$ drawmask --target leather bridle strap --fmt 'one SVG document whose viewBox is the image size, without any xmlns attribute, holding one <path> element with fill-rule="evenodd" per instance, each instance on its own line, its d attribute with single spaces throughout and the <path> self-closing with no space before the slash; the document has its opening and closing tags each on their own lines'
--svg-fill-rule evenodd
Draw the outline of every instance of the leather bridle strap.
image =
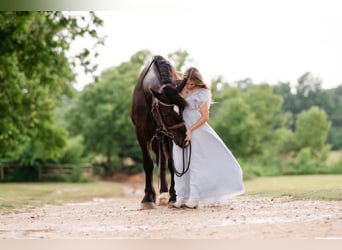
<svg viewBox="0 0 342 250">
<path fill-rule="evenodd" d="M 179 123 L 175 125 L 167 127 L 169 130 L 170 128 L 170 130 L 179 128 L 185 125 L 185 122 L 180 122 L 182 123 Z"/>
<path fill-rule="evenodd" d="M 153 109 L 156 111 L 157 117 L 155 117 L 156 122 L 160 124 L 157 125 L 160 125 L 162 129 L 163 130 L 168 133 L 169 133 L 169 130 L 171 130 L 179 128 L 185 125 L 185 122 L 183 121 L 180 123 L 174 125 L 168 126 L 166 126 L 164 122 L 160 113 L 159 106 L 160 104 L 164 106 L 175 106 L 172 104 L 167 104 L 161 101 L 156 98 L 154 98 L 152 105 L 152 114 L 154 114 Z"/>
</svg>

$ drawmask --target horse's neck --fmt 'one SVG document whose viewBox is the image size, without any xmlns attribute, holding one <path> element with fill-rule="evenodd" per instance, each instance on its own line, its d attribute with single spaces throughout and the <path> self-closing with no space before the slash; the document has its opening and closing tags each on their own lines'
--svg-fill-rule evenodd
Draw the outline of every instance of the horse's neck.
<svg viewBox="0 0 342 250">
<path fill-rule="evenodd" d="M 146 74 L 144 79 L 143 80 L 142 85 L 145 93 L 150 93 L 150 89 L 152 89 L 156 91 L 159 91 L 162 84 L 158 76 L 159 72 L 158 71 L 155 67 L 152 66 Z M 183 81 L 181 80 L 175 80 L 173 79 L 171 83 L 175 85 L 176 86 Z"/>
<path fill-rule="evenodd" d="M 155 70 L 151 69 L 146 75 L 143 81 L 143 88 L 145 92 L 150 92 L 151 87 L 154 90 L 158 91 L 161 85 L 161 84 L 159 80 L 157 75 L 156 74 Z"/>
</svg>

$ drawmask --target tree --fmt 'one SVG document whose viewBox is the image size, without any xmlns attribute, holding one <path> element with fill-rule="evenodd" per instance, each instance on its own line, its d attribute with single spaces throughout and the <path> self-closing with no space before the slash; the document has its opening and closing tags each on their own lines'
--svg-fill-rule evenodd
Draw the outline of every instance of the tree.
<svg viewBox="0 0 342 250">
<path fill-rule="evenodd" d="M 241 97 L 236 98 L 225 100 L 222 106 L 224 108 L 220 108 L 212 122 L 213 127 L 217 132 L 225 143 L 230 149 L 236 157 L 245 157 L 249 156 L 253 154 L 255 149 L 255 145 L 260 139 L 258 134 L 256 133 L 257 129 L 257 123 L 254 115 L 251 111 L 250 108 L 244 101 Z"/>
<path fill-rule="evenodd" d="M 247 78 L 240 80 L 235 83 L 240 90 L 244 92 L 248 91 L 252 86 L 253 88 L 253 83 L 251 78 Z"/>
<path fill-rule="evenodd" d="M 307 72 L 298 78 L 298 82 L 296 86 L 296 93 L 294 101 L 293 108 L 292 112 L 296 115 L 298 115 L 301 111 L 306 110 L 315 105 L 317 106 L 321 106 L 321 103 L 320 98 L 322 93 L 321 84 L 322 86 L 322 81 L 319 77 L 315 77 L 309 72 Z"/>
<path fill-rule="evenodd" d="M 256 156 L 275 151 L 271 144 L 280 137 L 276 130 L 283 128 L 286 123 L 287 117 L 280 116 L 280 112 L 282 101 L 280 96 L 273 94 L 272 89 L 269 85 L 265 84 L 259 85 L 251 85 L 247 88 L 225 88 L 214 96 L 214 101 L 219 102 L 213 106 L 219 105 L 214 109 L 215 113 L 212 115 L 213 119 L 212 125 L 218 132 L 225 142 L 238 157 Z"/>
<path fill-rule="evenodd" d="M 273 87 L 273 92 L 278 95 L 282 96 L 283 100 L 283 104 L 281 110 L 282 113 L 287 114 L 285 113 L 290 114 L 291 118 L 290 117 L 289 125 L 292 130 L 294 130 L 295 118 L 295 112 L 297 112 L 300 100 L 299 99 L 296 95 L 292 93 L 290 83 L 288 82 L 278 82 L 278 84 L 274 86 Z"/>
<path fill-rule="evenodd" d="M 255 146 L 255 150 L 260 153 L 268 151 L 273 148 L 270 142 L 272 142 L 275 136 L 274 131 L 285 126 L 283 125 L 286 124 L 286 117 L 282 116 L 280 112 L 283 101 L 282 97 L 274 94 L 271 86 L 267 84 L 260 84 L 252 87 L 245 93 L 244 98 L 245 102 L 249 105 L 251 112 L 255 115 L 258 126 L 256 127 L 258 128 L 256 132 L 260 139 Z"/>
<path fill-rule="evenodd" d="M 291 88 L 289 83 L 280 82 L 273 87 L 275 93 L 282 96 L 284 100 L 281 113 L 285 114 L 288 113 L 292 114 L 292 117 L 290 126 L 293 131 L 295 130 L 295 123 L 299 113 L 312 107 L 316 106 L 325 111 L 332 124 L 328 137 L 328 143 L 332 145 L 332 149 L 339 149 L 341 148 L 342 122 L 342 86 L 330 89 L 321 89 L 321 80 L 308 72 L 299 77 L 295 93 L 292 93 Z"/>
<path fill-rule="evenodd" d="M 327 137 L 331 124 L 328 120 L 325 111 L 316 107 L 311 107 L 309 110 L 301 112 L 296 122 L 296 126 L 295 137 L 298 144 L 299 148 L 310 148 L 313 153 L 317 153 L 321 151 L 324 147 L 326 142 Z"/>
<path fill-rule="evenodd" d="M 79 63 L 87 73 L 95 70 L 95 65 L 89 61 L 91 53 L 87 48 L 72 57 L 68 56 L 70 45 L 77 37 L 89 36 L 95 39 L 97 44 L 103 43 L 96 33 L 96 28 L 102 25 L 102 21 L 92 12 L 88 15 L 76 15 L 64 12 L 22 12 L 0 12 L 0 19 L 0 121 L 0 158 L 15 157 L 21 144 L 28 143 L 32 145 L 40 144 L 42 148 L 54 149 L 45 157 L 55 156 L 65 144 L 65 132 L 53 125 L 54 123 L 53 110 L 59 104 L 62 95 L 72 95 L 72 83 L 75 78 L 74 67 Z M 52 135 L 56 140 L 50 140 Z"/>
<path fill-rule="evenodd" d="M 298 83 L 296 87 L 297 93 L 300 96 L 304 97 L 308 97 L 312 94 L 319 92 L 321 90 L 322 80 L 319 78 L 313 76 L 310 72 L 307 72 L 298 78 Z"/>
</svg>

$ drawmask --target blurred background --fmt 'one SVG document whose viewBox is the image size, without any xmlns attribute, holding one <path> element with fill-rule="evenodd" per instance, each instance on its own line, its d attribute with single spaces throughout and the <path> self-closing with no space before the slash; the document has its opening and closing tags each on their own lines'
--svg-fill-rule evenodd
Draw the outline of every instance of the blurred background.
<svg viewBox="0 0 342 250">
<path fill-rule="evenodd" d="M 215 103 L 211 106 L 209 122 L 240 162 L 246 180 L 261 176 L 300 175 L 307 174 L 342 174 L 342 77 L 340 68 L 342 52 L 341 15 L 335 5 L 322 4 L 326 1 L 303 1 L 275 4 L 270 1 L 247 1 L 242 3 L 218 8 L 194 7 L 190 4 L 183 9 L 93 11 L 4 11 L 0 13 L 0 182 L 41 181 L 88 182 L 97 178 L 110 179 L 118 173 L 142 173 L 142 157 L 130 118 L 130 106 L 133 89 L 141 69 L 157 54 L 164 56 L 179 70 L 183 71 L 190 66 L 198 67 L 212 92 Z"/>
</svg>

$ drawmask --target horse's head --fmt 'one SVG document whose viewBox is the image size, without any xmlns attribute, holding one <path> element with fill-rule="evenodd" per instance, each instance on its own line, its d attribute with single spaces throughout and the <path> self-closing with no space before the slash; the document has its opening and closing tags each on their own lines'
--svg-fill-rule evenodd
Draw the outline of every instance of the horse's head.
<svg viewBox="0 0 342 250">
<path fill-rule="evenodd" d="M 177 145 L 181 147 L 188 147 L 189 142 L 185 141 L 186 133 L 186 129 L 182 114 L 184 109 L 187 104 L 184 98 L 179 95 L 179 90 L 171 85 L 167 84 L 162 87 L 157 91 L 150 89 L 154 97 L 154 100 L 152 104 L 152 113 L 157 124 L 161 132 L 172 138 Z"/>
</svg>

